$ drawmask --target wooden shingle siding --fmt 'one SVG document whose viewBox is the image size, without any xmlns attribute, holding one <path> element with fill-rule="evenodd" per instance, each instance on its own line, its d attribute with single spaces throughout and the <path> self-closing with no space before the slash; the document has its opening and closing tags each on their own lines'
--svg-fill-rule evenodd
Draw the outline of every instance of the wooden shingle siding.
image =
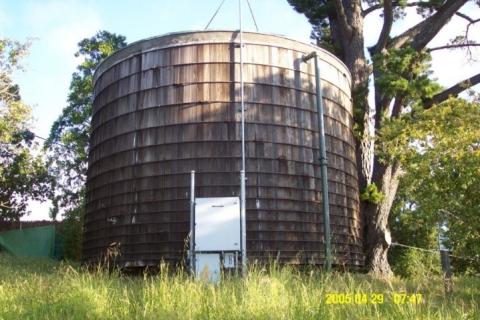
<svg viewBox="0 0 480 320">
<path fill-rule="evenodd" d="M 238 196 L 241 160 L 239 39 L 237 32 L 207 31 L 166 35 L 137 42 L 119 51 L 102 63 L 94 76 L 95 93 L 87 184 L 87 213 L 85 219 L 84 262 L 94 262 L 101 258 L 111 243 L 120 243 L 121 253 L 115 261 L 122 266 L 139 266 L 156 265 L 161 261 L 178 263 L 184 260 L 186 252 L 185 242 L 189 226 L 189 176 L 191 169 L 197 172 L 197 197 Z M 333 251 L 336 258 L 335 263 L 355 267 L 363 265 L 362 242 L 362 220 L 359 214 L 359 197 L 353 133 L 353 116 L 350 93 L 350 76 L 345 66 L 328 52 L 316 47 L 278 36 L 245 32 L 244 68 L 246 120 L 247 217 L 247 249 L 250 261 L 277 258 L 283 263 L 306 264 L 323 264 L 323 230 L 314 70 L 312 65 L 299 62 L 302 56 L 316 49 L 319 54 L 324 101 Z"/>
</svg>

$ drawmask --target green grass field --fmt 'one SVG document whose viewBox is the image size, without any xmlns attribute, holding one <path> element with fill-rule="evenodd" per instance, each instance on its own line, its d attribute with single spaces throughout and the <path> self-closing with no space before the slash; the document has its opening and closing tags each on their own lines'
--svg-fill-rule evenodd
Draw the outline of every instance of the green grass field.
<svg viewBox="0 0 480 320">
<path fill-rule="evenodd" d="M 101 270 L 87 271 L 76 265 L 45 260 L 18 258 L 0 254 L 0 319 L 480 319 L 480 278 L 455 278 L 453 295 L 448 299 L 444 297 L 442 280 L 438 278 L 382 281 L 372 279 L 366 275 L 338 273 L 324 275 L 317 271 L 300 272 L 290 268 L 269 267 L 269 270 L 254 268 L 245 279 L 226 278 L 218 286 L 191 280 L 184 272 L 169 275 L 165 272 L 152 276 L 126 276 Z"/>
</svg>

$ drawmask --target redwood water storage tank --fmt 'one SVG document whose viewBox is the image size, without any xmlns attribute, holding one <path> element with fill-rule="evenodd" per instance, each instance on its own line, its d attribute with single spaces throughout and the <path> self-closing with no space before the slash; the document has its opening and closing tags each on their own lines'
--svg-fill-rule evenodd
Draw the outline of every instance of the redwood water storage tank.
<svg viewBox="0 0 480 320">
<path fill-rule="evenodd" d="M 100 65 L 94 76 L 95 93 L 87 184 L 87 205 L 83 257 L 85 262 L 96 262 L 112 243 L 120 244 L 120 254 L 115 261 L 121 266 L 141 266 L 156 265 L 162 260 L 175 263 L 184 260 L 188 247 L 190 170 L 196 170 L 196 197 L 230 197 L 239 195 L 239 172 L 241 165 L 240 102 L 240 53 L 238 32 L 224 31 L 204 31 L 169 34 L 136 42 L 117 52 Z M 328 164 L 330 209 L 334 263 L 355 266 L 363 265 L 361 219 L 359 215 L 359 199 L 352 127 L 351 82 L 348 70 L 338 59 L 323 49 L 280 36 L 256 33 L 244 32 L 244 70 L 246 114 L 247 232 L 247 253 L 250 261 L 274 258 L 284 263 L 307 264 L 322 264 L 324 255 L 322 213 L 314 69 L 313 63 L 301 63 L 302 56 L 316 50 L 320 58 Z"/>
</svg>

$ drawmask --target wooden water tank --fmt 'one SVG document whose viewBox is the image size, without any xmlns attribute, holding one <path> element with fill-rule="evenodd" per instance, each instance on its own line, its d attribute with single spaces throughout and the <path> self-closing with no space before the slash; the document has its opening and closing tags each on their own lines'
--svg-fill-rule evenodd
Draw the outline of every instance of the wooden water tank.
<svg viewBox="0 0 480 320">
<path fill-rule="evenodd" d="M 102 63 L 94 75 L 95 92 L 87 185 L 87 202 L 83 256 L 85 262 L 94 262 L 103 256 L 112 243 L 117 244 L 120 254 L 115 261 L 122 266 L 140 266 L 157 265 L 161 260 L 176 263 L 183 261 L 187 251 L 189 224 L 189 198 L 190 170 L 196 170 L 197 197 L 239 196 L 239 172 L 241 164 L 239 33 L 229 31 L 204 31 L 169 34 L 136 42 L 117 52 Z M 313 62 L 301 63 L 301 56 L 315 50 L 319 53 L 325 114 L 333 252 L 336 264 L 360 267 L 364 261 L 362 250 L 362 230 L 352 127 L 351 80 L 347 68 L 331 54 L 317 47 L 280 36 L 244 32 L 244 70 L 246 113 L 247 232 L 247 250 L 250 261 L 276 259 L 284 263 L 305 264 L 322 264 L 324 255 L 321 187 Z"/>
</svg>

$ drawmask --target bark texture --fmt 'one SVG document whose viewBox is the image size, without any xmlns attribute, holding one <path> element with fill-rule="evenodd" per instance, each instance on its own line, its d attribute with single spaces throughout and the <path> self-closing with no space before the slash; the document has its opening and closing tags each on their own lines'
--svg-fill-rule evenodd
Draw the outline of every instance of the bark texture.
<svg viewBox="0 0 480 320">
<path fill-rule="evenodd" d="M 364 202 L 362 205 L 366 229 L 368 233 L 367 240 L 365 245 L 367 265 L 369 272 L 375 274 L 387 277 L 393 275 L 387 259 L 388 250 L 391 244 L 390 232 L 388 228 L 388 220 L 398 187 L 399 183 L 399 179 L 402 173 L 402 169 L 398 163 L 389 165 L 385 165 L 375 160 L 373 181 L 385 197 L 378 203 Z"/>
<path fill-rule="evenodd" d="M 336 0 L 335 5 L 336 11 L 329 12 L 328 19 L 335 47 L 341 48 L 341 59 L 349 69 L 352 75 L 352 89 L 354 97 L 354 107 L 362 110 L 361 119 L 356 119 L 364 124 L 359 127 L 360 133 L 356 139 L 356 152 L 358 171 L 360 189 L 364 189 L 370 181 L 372 173 L 373 147 L 373 143 L 369 131 L 369 125 L 371 121 L 370 113 L 368 109 L 367 91 L 370 69 L 365 55 L 364 48 L 363 24 L 364 20 L 360 1 L 346 1 Z M 344 9 L 339 12 L 338 7 Z M 345 29 L 346 24 L 350 27 Z"/>
</svg>

